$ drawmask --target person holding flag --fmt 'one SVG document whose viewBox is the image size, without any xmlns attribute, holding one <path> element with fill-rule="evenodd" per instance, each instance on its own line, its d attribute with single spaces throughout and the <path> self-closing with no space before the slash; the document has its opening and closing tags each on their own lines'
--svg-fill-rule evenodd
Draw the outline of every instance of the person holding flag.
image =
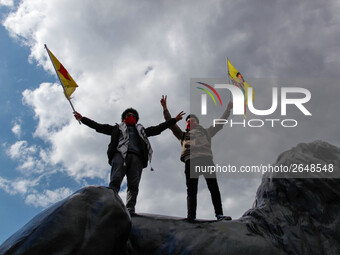
<svg viewBox="0 0 340 255">
<path fill-rule="evenodd" d="M 223 125 L 212 126 L 206 129 L 199 125 L 199 120 L 197 116 L 193 114 L 191 114 L 186 117 L 187 125 L 186 131 L 184 133 L 177 124 L 176 124 L 170 128 L 175 136 L 181 143 L 182 149 L 180 160 L 185 163 L 185 172 L 187 191 L 187 220 L 190 222 L 195 222 L 196 217 L 198 182 L 198 176 L 190 176 L 193 172 L 189 171 L 196 166 L 210 166 L 214 165 L 211 147 L 211 138 L 216 135 L 216 133 L 222 129 Z M 216 177 L 216 173 L 215 172 L 208 175 L 204 175 L 208 188 L 210 192 L 217 220 L 231 220 L 231 217 L 223 215 L 221 197 Z M 167 96 L 162 96 L 160 102 L 163 108 L 163 113 L 165 120 L 171 120 L 171 115 L 168 110 L 167 105 Z M 223 119 L 227 119 L 233 106 L 232 102 L 229 102 L 226 110 L 220 118 Z"/>
<path fill-rule="evenodd" d="M 138 112 L 132 108 L 126 109 L 122 114 L 121 118 L 122 122 L 113 126 L 108 124 L 100 124 L 88 118 L 84 117 L 74 109 L 71 99 L 71 95 L 78 86 L 66 69 L 46 46 L 45 48 L 50 58 L 57 75 L 63 88 L 65 96 L 71 105 L 75 117 L 78 121 L 94 129 L 98 132 L 111 136 L 111 141 L 107 151 L 109 162 L 111 166 L 110 182 L 109 187 L 118 193 L 120 189 L 121 183 L 125 175 L 127 176 L 127 202 L 126 206 L 131 215 L 135 214 L 135 207 L 139 188 L 139 184 L 143 168 L 145 168 L 151 160 L 153 152 L 148 137 L 158 135 L 166 129 L 172 126 L 178 121 L 182 119 L 183 111 L 174 118 L 152 127 L 144 128 L 141 124 L 137 123 L 139 119 Z"/>
<path fill-rule="evenodd" d="M 158 135 L 166 129 L 172 126 L 178 121 L 182 119 L 183 111 L 174 118 L 152 127 L 144 128 L 141 124 L 137 123 L 139 119 L 138 112 L 132 108 L 127 109 L 123 112 L 121 117 L 122 122 L 113 126 L 108 124 L 100 124 L 88 118 L 84 117 L 76 111 L 71 101 L 71 95 L 78 86 L 66 69 L 54 55 L 45 44 L 45 48 L 49 56 L 64 91 L 64 94 L 71 106 L 75 117 L 79 123 L 83 123 L 98 132 L 111 136 L 111 141 L 107 151 L 109 162 L 111 169 L 110 182 L 109 187 L 118 193 L 120 189 L 121 183 L 125 175 L 127 176 L 127 202 L 126 206 L 131 215 L 134 215 L 142 169 L 146 167 L 151 160 L 153 152 L 148 137 Z"/>
<path fill-rule="evenodd" d="M 144 169 L 148 164 L 148 160 L 151 164 L 152 153 L 153 153 L 148 137 L 158 135 L 166 129 L 169 128 L 179 121 L 185 113 L 181 112 L 174 118 L 172 118 L 156 126 L 145 128 L 139 123 L 139 114 L 134 108 L 128 108 L 121 114 L 121 123 L 116 125 L 100 124 L 88 118 L 84 117 L 79 112 L 74 112 L 74 115 L 77 120 L 100 133 L 111 136 L 111 140 L 107 152 L 109 164 L 111 165 L 111 171 L 109 188 L 118 193 L 120 189 L 121 183 L 126 174 L 127 180 L 127 198 L 126 206 L 131 216 L 135 214 L 135 207 L 139 190 L 139 184 L 141 177 L 143 167 Z"/>
</svg>

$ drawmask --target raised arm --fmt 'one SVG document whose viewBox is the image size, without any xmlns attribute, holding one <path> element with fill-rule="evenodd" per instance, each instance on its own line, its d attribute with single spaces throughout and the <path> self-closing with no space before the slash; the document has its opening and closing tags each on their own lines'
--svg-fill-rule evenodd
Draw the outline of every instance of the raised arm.
<svg viewBox="0 0 340 255">
<path fill-rule="evenodd" d="M 211 138 L 212 137 L 219 131 L 223 128 L 223 125 L 217 125 L 214 127 L 213 125 L 206 129 Z M 231 100 L 228 104 L 227 108 L 220 118 L 221 119 L 228 119 L 228 118 L 230 114 L 231 109 L 233 108 L 233 104 Z"/>
<path fill-rule="evenodd" d="M 147 136 L 153 136 L 158 135 L 165 130 L 165 129 L 170 128 L 177 122 L 182 119 L 182 118 L 185 113 L 184 114 L 182 110 L 175 118 L 172 118 L 156 126 L 152 126 L 145 129 L 145 132 Z"/>
<path fill-rule="evenodd" d="M 75 118 L 79 121 L 91 128 L 96 130 L 97 132 L 102 133 L 107 135 L 111 135 L 114 127 L 108 124 L 101 124 L 94 121 L 88 118 L 84 117 L 79 113 L 75 111 L 74 114 Z"/>
<path fill-rule="evenodd" d="M 165 96 L 163 95 L 160 101 L 161 104 L 163 108 L 163 115 L 165 120 L 167 120 L 171 119 L 171 115 L 167 108 L 167 96 L 163 97 Z M 179 140 L 181 140 L 183 136 L 183 132 L 177 124 L 176 124 L 171 127 L 170 128 L 172 132 L 176 137 Z M 184 115 L 183 110 L 180 114 Z"/>
</svg>

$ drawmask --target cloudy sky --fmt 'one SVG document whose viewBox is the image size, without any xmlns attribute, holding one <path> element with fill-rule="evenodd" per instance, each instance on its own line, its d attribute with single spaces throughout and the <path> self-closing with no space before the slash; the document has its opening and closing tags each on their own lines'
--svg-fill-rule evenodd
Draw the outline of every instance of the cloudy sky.
<svg viewBox="0 0 340 255">
<path fill-rule="evenodd" d="M 107 185 L 110 169 L 106 157 L 106 149 L 110 138 L 79 124 L 73 117 L 71 108 L 65 98 L 44 48 L 45 43 L 72 75 L 80 86 L 73 95 L 74 106 L 80 113 L 101 123 L 113 124 L 120 121 L 120 114 L 127 107 L 138 108 L 141 123 L 146 127 L 164 121 L 159 101 L 162 95 L 167 94 L 170 112 L 174 115 L 182 110 L 188 112 L 190 108 L 190 79 L 194 77 L 226 77 L 225 60 L 227 56 L 246 78 L 302 77 L 303 81 L 289 86 L 305 87 L 311 91 L 312 97 L 307 106 L 313 116 L 307 117 L 301 116 L 301 112 L 292 110 L 290 118 L 299 118 L 299 127 L 291 129 L 265 127 L 257 130 L 224 128 L 212 142 L 225 141 L 225 159 L 234 164 L 240 163 L 255 164 L 275 162 L 277 155 L 301 142 L 311 142 L 319 138 L 340 147 L 338 132 L 339 87 L 340 19 L 340 4 L 338 0 L 321 1 L 317 0 L 285 1 L 260 0 L 250 1 L 146 1 L 100 0 L 96 1 L 84 0 L 0 0 L 0 94 L 1 144 L 0 159 L 1 163 L 0 182 L 0 244 L 40 211 L 86 185 Z M 160 136 L 150 138 L 154 151 L 153 164 L 154 172 L 146 168 L 143 173 L 136 211 L 141 212 L 186 217 L 186 193 L 183 163 L 179 161 L 180 145 L 168 129 Z M 237 218 L 252 206 L 260 178 L 223 178 L 219 179 L 225 214 Z M 211 219 L 214 215 L 209 193 L 204 181 L 200 179 L 199 190 L 198 217 Z M 252 84 L 257 96 L 255 102 L 259 108 L 270 106 L 271 89 L 260 83 Z M 124 185 L 120 194 L 125 201 Z M 184 129 L 185 125 L 183 121 L 178 124 Z"/>
</svg>

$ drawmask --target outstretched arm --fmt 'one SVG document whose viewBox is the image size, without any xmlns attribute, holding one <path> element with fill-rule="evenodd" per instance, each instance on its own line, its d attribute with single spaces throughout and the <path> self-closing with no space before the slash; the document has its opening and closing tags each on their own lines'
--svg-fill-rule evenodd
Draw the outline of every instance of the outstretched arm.
<svg viewBox="0 0 340 255">
<path fill-rule="evenodd" d="M 101 124 L 94 121 L 88 118 L 84 117 L 79 113 L 75 111 L 74 114 L 75 118 L 79 121 L 80 121 L 84 124 L 91 128 L 96 130 L 97 132 L 102 133 L 107 135 L 111 135 L 113 131 L 113 126 L 106 124 Z"/>
<path fill-rule="evenodd" d="M 206 129 L 211 138 L 212 137 L 219 131 L 223 128 L 223 125 L 217 125 L 214 127 L 213 125 Z M 231 100 L 228 104 L 227 108 L 220 118 L 221 119 L 228 119 L 228 118 L 230 114 L 230 112 L 233 107 L 233 103 Z"/>
<path fill-rule="evenodd" d="M 166 121 L 156 126 L 152 126 L 145 129 L 145 132 L 147 136 L 153 136 L 158 135 L 165 130 L 165 129 L 170 128 L 177 122 L 182 119 L 182 117 L 185 113 L 184 114 L 182 110 L 176 117 Z"/>
<path fill-rule="evenodd" d="M 163 115 L 165 120 L 167 120 L 171 119 L 171 115 L 168 110 L 167 107 L 167 96 L 163 97 L 165 96 L 163 95 L 160 101 L 161 104 L 163 108 Z M 181 140 L 183 135 L 183 132 L 177 124 L 176 124 L 171 127 L 170 128 L 173 133 L 176 137 L 177 139 Z M 184 115 L 183 110 L 180 114 Z"/>
</svg>

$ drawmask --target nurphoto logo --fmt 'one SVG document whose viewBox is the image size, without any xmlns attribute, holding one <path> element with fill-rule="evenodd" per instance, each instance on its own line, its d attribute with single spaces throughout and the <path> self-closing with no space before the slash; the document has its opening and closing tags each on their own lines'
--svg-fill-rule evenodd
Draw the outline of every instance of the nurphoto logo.
<svg viewBox="0 0 340 255">
<path fill-rule="evenodd" d="M 271 98 L 272 102 L 269 109 L 256 109 L 253 102 L 253 88 L 247 88 L 247 99 L 239 88 L 231 84 L 215 84 L 214 87 L 205 83 L 198 82 L 210 88 L 215 94 L 220 101 L 222 107 L 222 103 L 219 95 L 215 89 L 226 89 L 231 93 L 233 101 L 233 115 L 244 115 L 245 117 L 247 107 L 252 114 L 259 116 L 265 116 L 270 117 L 277 109 L 279 104 L 278 95 L 279 88 L 275 87 L 272 88 L 272 96 Z M 294 105 L 306 116 L 312 116 L 311 112 L 307 108 L 305 104 L 311 100 L 311 94 L 308 89 L 297 87 L 282 87 L 280 90 L 280 107 L 281 109 L 280 116 L 287 116 L 287 105 Z M 280 122 L 282 127 L 294 127 L 298 125 L 298 120 L 292 119 L 264 118 L 266 119 L 251 119 L 247 121 L 245 119 L 241 122 L 235 122 L 224 119 L 213 119 L 213 125 L 224 125 L 230 122 L 231 127 L 241 123 L 244 127 L 247 123 L 249 127 L 262 127 L 266 122 L 270 123 L 273 128 L 276 122 Z M 213 100 L 216 106 L 216 101 L 212 93 L 205 89 L 201 88 L 206 94 L 201 94 L 201 115 L 208 115 L 207 104 L 207 93 L 208 94 Z M 289 98 L 290 94 L 297 94 L 302 95 L 298 98 Z"/>
<path fill-rule="evenodd" d="M 306 88 L 295 86 L 294 83 L 279 85 L 280 79 L 275 81 L 275 87 L 270 79 L 263 80 L 260 84 L 255 85 L 257 89 L 257 94 L 260 100 L 257 100 L 257 107 L 254 103 L 255 99 L 255 89 L 247 82 L 242 74 L 233 66 L 227 57 L 226 61 L 228 80 L 214 79 L 201 79 L 191 78 L 191 106 L 194 111 L 201 114 L 201 117 L 208 116 L 217 110 L 216 106 L 223 106 L 223 102 L 222 98 L 226 95 L 230 95 L 230 98 L 233 102 L 232 116 L 244 116 L 243 120 L 237 122 L 231 118 L 230 120 L 218 118 L 213 119 L 213 126 L 220 125 L 230 124 L 231 127 L 236 126 L 261 127 L 265 125 L 270 125 L 274 127 L 281 124 L 282 127 L 296 127 L 299 122 L 295 119 L 287 117 L 292 116 L 298 116 L 295 110 L 298 110 L 298 114 L 304 116 L 312 116 L 307 104 L 311 98 L 311 92 Z M 259 118 L 252 119 L 246 118 L 248 112 Z M 263 90 L 265 88 L 266 97 L 259 95 L 259 89 Z M 197 96 L 200 96 L 200 105 L 193 103 L 198 99 Z M 271 88 L 271 95 L 266 94 Z M 294 108 L 293 112 L 286 113 Z M 200 111 L 196 111 L 198 107 L 200 107 Z M 208 101 L 212 100 L 213 104 Z M 265 103 L 265 107 L 261 106 Z M 210 105 L 215 105 L 209 108 Z M 258 81 L 258 79 L 252 81 Z M 278 109 L 280 106 L 280 112 Z"/>
</svg>

